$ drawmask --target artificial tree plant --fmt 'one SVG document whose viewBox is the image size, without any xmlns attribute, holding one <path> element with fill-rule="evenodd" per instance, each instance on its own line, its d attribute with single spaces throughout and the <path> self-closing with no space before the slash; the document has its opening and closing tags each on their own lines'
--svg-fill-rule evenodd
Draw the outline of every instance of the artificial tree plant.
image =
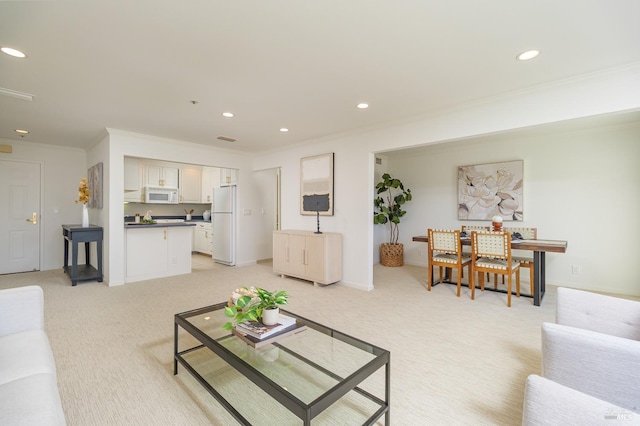
<svg viewBox="0 0 640 426">
<path fill-rule="evenodd" d="M 398 244 L 399 232 L 398 226 L 402 217 L 407 213 L 403 208 L 406 202 L 412 199 L 411 189 L 405 189 L 403 184 L 399 179 L 393 178 L 390 174 L 386 173 L 382 175 L 382 180 L 376 184 L 377 195 L 374 201 L 374 224 L 389 224 L 389 246 L 400 246 L 400 250 L 394 248 L 395 257 L 400 256 L 400 260 L 394 260 L 388 261 L 384 258 L 383 247 L 381 247 L 381 264 L 388 266 L 401 266 L 403 253 L 402 245 Z"/>
</svg>

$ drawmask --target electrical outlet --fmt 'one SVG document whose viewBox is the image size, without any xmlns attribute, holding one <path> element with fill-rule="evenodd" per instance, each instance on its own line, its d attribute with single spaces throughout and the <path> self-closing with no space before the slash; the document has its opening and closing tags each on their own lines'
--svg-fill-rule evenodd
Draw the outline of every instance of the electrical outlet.
<svg viewBox="0 0 640 426">
<path fill-rule="evenodd" d="M 576 275 L 580 275 L 581 273 L 581 265 L 572 265 L 572 274 Z"/>
</svg>

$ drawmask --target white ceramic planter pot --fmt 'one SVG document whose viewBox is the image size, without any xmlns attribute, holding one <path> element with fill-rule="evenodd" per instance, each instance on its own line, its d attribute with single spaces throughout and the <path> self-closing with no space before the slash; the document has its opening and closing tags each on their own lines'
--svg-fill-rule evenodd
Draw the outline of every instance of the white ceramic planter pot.
<svg viewBox="0 0 640 426">
<path fill-rule="evenodd" d="M 262 313 L 262 323 L 265 325 L 273 325 L 278 323 L 279 317 L 279 308 L 274 308 L 276 309 L 264 309 Z"/>
</svg>

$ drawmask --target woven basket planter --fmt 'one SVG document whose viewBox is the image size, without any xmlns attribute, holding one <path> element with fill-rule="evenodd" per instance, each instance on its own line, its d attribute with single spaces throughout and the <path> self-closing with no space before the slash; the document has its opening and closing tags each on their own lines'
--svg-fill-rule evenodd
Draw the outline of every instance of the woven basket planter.
<svg viewBox="0 0 640 426">
<path fill-rule="evenodd" d="M 380 261 L 381 265 L 391 267 L 396 267 L 403 266 L 403 244 L 391 244 L 385 243 L 380 245 Z"/>
</svg>

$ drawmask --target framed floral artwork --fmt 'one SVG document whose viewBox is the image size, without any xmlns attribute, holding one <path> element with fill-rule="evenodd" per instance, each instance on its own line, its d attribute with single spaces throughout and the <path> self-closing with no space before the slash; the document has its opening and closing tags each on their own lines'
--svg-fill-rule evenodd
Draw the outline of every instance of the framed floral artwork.
<svg viewBox="0 0 640 426">
<path fill-rule="evenodd" d="M 523 221 L 523 160 L 513 161 L 463 166 L 458 166 L 458 220 L 490 220 L 497 215 L 501 216 L 505 221 Z"/>
</svg>

